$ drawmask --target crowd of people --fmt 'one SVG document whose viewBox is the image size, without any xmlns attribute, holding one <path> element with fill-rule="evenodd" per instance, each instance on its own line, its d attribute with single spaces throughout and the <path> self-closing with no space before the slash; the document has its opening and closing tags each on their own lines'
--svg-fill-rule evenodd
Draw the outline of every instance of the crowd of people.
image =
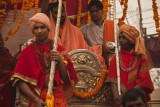
<svg viewBox="0 0 160 107">
<path fill-rule="evenodd" d="M 10 107 L 15 106 L 15 87 L 18 87 L 20 94 L 20 102 L 18 107 L 24 106 L 25 107 L 42 107 L 47 106 L 45 101 L 48 89 L 48 85 L 50 76 L 51 60 L 56 62 L 53 84 L 54 106 L 57 107 L 68 107 L 67 103 L 71 98 L 73 94 L 73 89 L 75 85 L 78 81 L 78 78 L 72 62 L 67 52 L 78 49 L 88 49 L 94 52 L 102 63 L 109 66 L 109 70 L 106 81 L 110 84 L 111 89 L 114 99 L 114 103 L 116 107 L 132 107 L 135 105 L 142 105 L 142 107 L 146 107 L 146 103 L 150 100 L 150 95 L 154 89 L 149 72 L 149 71 L 153 66 L 153 64 L 149 54 L 145 47 L 143 38 L 139 36 L 139 32 L 135 27 L 125 24 L 120 27 L 118 35 L 118 41 L 121 47 L 120 52 L 119 58 L 121 81 L 121 91 L 122 95 L 119 95 L 118 90 L 117 81 L 116 56 L 114 56 L 109 65 L 107 53 L 113 53 L 114 47 L 105 47 L 105 42 L 114 42 L 114 28 L 112 20 L 105 20 L 102 18 L 103 12 L 103 6 L 101 1 L 97 0 L 91 0 L 88 6 L 92 21 L 90 24 L 82 26 L 80 29 L 70 23 L 64 5 L 62 5 L 61 18 L 58 39 L 58 46 L 57 51 L 52 51 L 53 47 L 55 32 L 59 2 L 50 3 L 50 5 L 48 0 L 43 0 L 42 2 L 41 13 L 34 14 L 29 20 L 29 24 L 32 32 L 35 36 L 36 40 L 28 46 L 21 51 L 18 61 L 15 61 L 15 58 L 10 54 L 8 49 L 4 47 L 4 43 L 1 34 L 0 37 L 0 94 L 0 105 L 3 107 Z"/>
</svg>

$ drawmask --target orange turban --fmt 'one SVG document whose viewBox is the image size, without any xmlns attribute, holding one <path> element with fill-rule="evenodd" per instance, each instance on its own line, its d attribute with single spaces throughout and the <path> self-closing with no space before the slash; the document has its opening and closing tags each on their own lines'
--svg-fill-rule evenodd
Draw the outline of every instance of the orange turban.
<svg viewBox="0 0 160 107">
<path fill-rule="evenodd" d="M 119 32 L 120 35 L 121 31 L 125 37 L 132 43 L 135 44 L 135 51 L 137 54 L 141 54 L 144 58 L 148 60 L 148 63 L 151 65 L 149 66 L 153 66 L 153 64 L 150 56 L 146 48 L 145 47 L 144 40 L 140 35 L 139 37 L 139 32 L 134 26 L 126 25 L 128 24 L 124 24 L 120 27 Z"/>
<path fill-rule="evenodd" d="M 36 14 L 29 19 L 29 22 L 31 30 L 33 31 L 33 30 L 35 23 L 35 22 L 39 22 L 44 24 L 45 25 L 46 25 L 49 30 L 51 29 L 51 25 L 49 17 L 43 13 L 38 13 Z"/>
</svg>

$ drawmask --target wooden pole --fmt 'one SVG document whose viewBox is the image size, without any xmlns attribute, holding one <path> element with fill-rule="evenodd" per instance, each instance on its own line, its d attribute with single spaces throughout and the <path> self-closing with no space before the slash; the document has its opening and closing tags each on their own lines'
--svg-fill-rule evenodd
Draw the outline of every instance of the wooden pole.
<svg viewBox="0 0 160 107">
<path fill-rule="evenodd" d="M 114 12 L 113 16 L 114 20 L 114 29 L 115 43 L 115 47 L 116 57 L 116 61 L 117 75 L 117 82 L 119 95 L 121 95 L 121 88 L 120 85 L 121 87 L 120 82 L 120 73 L 119 60 L 119 53 L 118 49 L 119 51 L 118 40 L 117 42 L 118 37 L 116 36 L 118 36 L 117 32 L 117 28 L 116 17 L 116 0 L 113 0 L 113 8 Z"/>
<path fill-rule="evenodd" d="M 53 51 L 56 51 L 57 50 L 58 42 L 59 29 L 60 25 L 61 16 L 62 4 L 62 0 L 59 0 L 58 11 L 57 19 L 55 32 L 54 43 L 53 47 Z M 50 95 L 52 95 L 53 89 L 53 83 L 55 71 L 56 62 L 54 61 L 52 61 L 51 64 L 50 75 L 48 87 L 48 92 L 46 92 Z"/>
</svg>

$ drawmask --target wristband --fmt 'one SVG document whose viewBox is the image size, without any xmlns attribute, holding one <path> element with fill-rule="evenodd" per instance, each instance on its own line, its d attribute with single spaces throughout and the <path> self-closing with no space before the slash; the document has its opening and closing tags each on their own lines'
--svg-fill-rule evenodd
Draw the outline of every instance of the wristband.
<svg viewBox="0 0 160 107">
<path fill-rule="evenodd" d="M 34 103 L 39 100 L 39 98 L 37 98 L 33 101 Z"/>
</svg>

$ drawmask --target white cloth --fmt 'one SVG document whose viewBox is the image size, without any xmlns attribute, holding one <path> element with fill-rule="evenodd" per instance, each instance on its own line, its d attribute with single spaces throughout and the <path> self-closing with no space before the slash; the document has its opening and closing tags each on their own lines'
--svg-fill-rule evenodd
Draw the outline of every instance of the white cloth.
<svg viewBox="0 0 160 107">
<path fill-rule="evenodd" d="M 90 22 L 92 23 L 85 25 L 80 28 L 81 32 L 82 31 L 84 38 L 88 45 L 89 46 L 94 46 L 98 45 L 103 44 L 104 32 L 104 22 L 103 25 L 99 27 L 100 26 L 97 26 L 94 22 Z"/>
</svg>

